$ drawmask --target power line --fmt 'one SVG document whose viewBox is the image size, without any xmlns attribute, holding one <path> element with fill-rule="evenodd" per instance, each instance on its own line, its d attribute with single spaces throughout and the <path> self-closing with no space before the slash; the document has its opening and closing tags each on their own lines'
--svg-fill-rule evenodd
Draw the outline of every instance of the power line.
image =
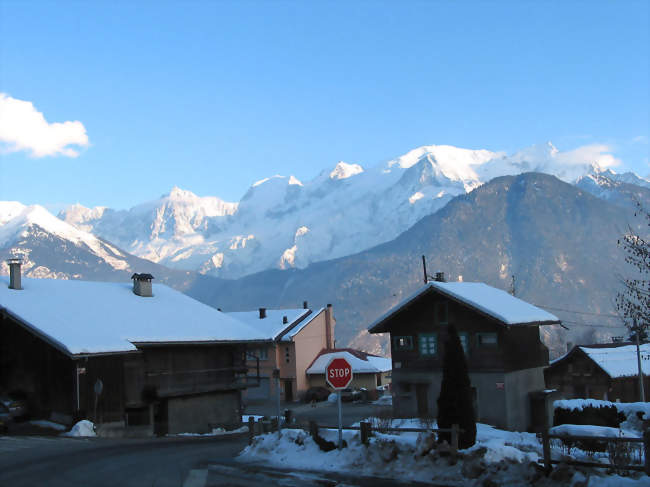
<svg viewBox="0 0 650 487">
<path fill-rule="evenodd" d="M 603 317 L 620 319 L 620 316 L 616 315 L 596 313 L 580 311 L 571 310 L 560 308 L 554 307 L 538 304 L 533 304 L 536 306 L 549 309 L 571 313 L 578 314 Z"/>
</svg>

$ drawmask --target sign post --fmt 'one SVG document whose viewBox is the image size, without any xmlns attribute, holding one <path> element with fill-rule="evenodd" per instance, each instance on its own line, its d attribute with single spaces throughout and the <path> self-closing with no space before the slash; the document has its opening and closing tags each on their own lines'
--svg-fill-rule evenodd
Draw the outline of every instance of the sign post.
<svg viewBox="0 0 650 487">
<path fill-rule="evenodd" d="M 333 358 L 326 367 L 326 382 L 337 392 L 338 412 L 338 424 L 339 428 L 338 443 L 338 449 L 342 449 L 342 416 L 341 395 L 341 391 L 349 385 L 353 377 L 352 368 L 345 358 Z"/>
<path fill-rule="evenodd" d="M 281 416 L 280 418 L 281 410 L 281 396 L 280 383 L 281 385 L 280 378 L 280 369 L 275 367 L 272 374 L 275 380 L 276 393 L 277 413 L 277 426 L 278 436 L 281 437 Z"/>
</svg>

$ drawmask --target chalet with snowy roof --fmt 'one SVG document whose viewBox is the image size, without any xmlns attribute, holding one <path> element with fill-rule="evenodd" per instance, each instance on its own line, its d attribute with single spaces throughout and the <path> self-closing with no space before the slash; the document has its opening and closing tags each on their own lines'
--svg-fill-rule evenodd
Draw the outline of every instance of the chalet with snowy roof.
<svg viewBox="0 0 650 487">
<path fill-rule="evenodd" d="M 640 400 L 638 373 L 638 366 L 636 345 L 629 342 L 617 342 L 619 343 L 584 345 L 571 347 L 567 354 L 551 362 L 550 366 L 545 371 L 546 387 L 556 389 L 565 397 L 572 398 L 588 398 L 626 402 L 635 402 Z M 642 370 L 644 375 L 644 387 L 645 391 L 650 391 L 650 343 L 640 344 Z"/>
<path fill-rule="evenodd" d="M 331 304 L 316 310 L 308 309 L 308 302 L 303 302 L 303 308 L 293 309 L 274 309 L 260 308 L 256 311 L 228 312 L 228 316 L 244 323 L 262 337 L 264 341 L 250 346 L 247 357 L 250 371 L 259 370 L 259 386 L 246 389 L 246 400 L 265 400 L 275 398 L 275 382 L 272 378 L 274 369 L 279 369 L 280 375 L 281 398 L 285 401 L 299 400 L 309 387 L 309 383 L 306 371 L 321 350 L 334 348 L 334 333 L 336 322 Z"/>
<path fill-rule="evenodd" d="M 37 417 L 57 416 L 58 420 L 85 417 L 101 423 L 147 424 L 158 433 L 209 432 L 213 426 L 239 423 L 241 392 L 246 386 L 245 343 L 263 342 L 265 336 L 255 329 L 164 285 L 150 283 L 154 276 L 135 273 L 132 286 L 127 283 L 42 279 L 20 279 L 20 266 L 12 262 L 10 278 L 0 277 L 0 392 L 18 391 L 28 399 L 30 411 Z"/>
<path fill-rule="evenodd" d="M 543 368 L 548 365 L 548 348 L 540 341 L 539 326 L 560 323 L 557 317 L 501 290 L 479 282 L 445 282 L 441 272 L 438 281 L 428 283 L 376 320 L 369 328 L 370 333 L 390 333 L 390 338 L 393 366 L 392 374 L 394 411 L 398 416 L 436 415 L 442 376 L 442 363 L 448 327 L 453 324 L 458 331 L 466 356 L 470 378 L 473 388 L 475 411 L 480 421 L 503 428 L 522 431 L 531 428 L 531 393 L 545 389 Z"/>
<path fill-rule="evenodd" d="M 325 370 L 330 361 L 336 358 L 344 358 L 352 366 L 353 379 L 349 387 L 359 389 L 363 388 L 369 391 L 375 391 L 377 387 L 390 383 L 391 377 L 392 363 L 391 359 L 371 354 L 355 349 L 346 348 L 344 349 L 322 350 L 307 369 L 306 373 L 309 379 L 309 383 L 310 387 L 320 386 L 327 387 L 325 375 Z"/>
</svg>

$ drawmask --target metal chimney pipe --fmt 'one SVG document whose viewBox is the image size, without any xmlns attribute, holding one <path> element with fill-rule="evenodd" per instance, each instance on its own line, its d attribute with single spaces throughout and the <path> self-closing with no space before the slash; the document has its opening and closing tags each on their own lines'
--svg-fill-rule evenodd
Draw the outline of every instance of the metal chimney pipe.
<svg viewBox="0 0 650 487">
<path fill-rule="evenodd" d="M 263 319 L 266 318 L 266 308 L 259 308 L 259 319 Z"/>
<path fill-rule="evenodd" d="M 10 270 L 10 278 L 9 289 L 20 290 L 22 289 L 21 282 L 21 270 L 22 260 L 18 258 L 13 258 L 7 260 Z"/>
<path fill-rule="evenodd" d="M 308 309 L 308 303 L 307 301 L 303 301 L 303 309 Z"/>
</svg>

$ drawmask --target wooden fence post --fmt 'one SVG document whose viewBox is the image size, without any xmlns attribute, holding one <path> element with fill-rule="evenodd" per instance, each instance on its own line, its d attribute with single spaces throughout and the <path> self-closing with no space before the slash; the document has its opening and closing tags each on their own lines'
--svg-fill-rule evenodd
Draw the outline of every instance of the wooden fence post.
<svg viewBox="0 0 650 487">
<path fill-rule="evenodd" d="M 645 459 L 643 466 L 646 475 L 650 475 L 650 430 L 647 429 L 643 431 L 643 455 Z"/>
<path fill-rule="evenodd" d="M 249 445 L 252 444 L 254 436 L 255 436 L 255 419 L 253 416 L 249 416 L 248 421 L 249 444 Z"/>
<path fill-rule="evenodd" d="M 369 438 L 371 434 L 371 424 L 368 422 L 360 422 L 360 432 L 361 440 L 362 444 L 367 445 L 369 444 Z"/>
<path fill-rule="evenodd" d="M 318 429 L 319 431 L 318 425 L 316 421 L 310 420 L 309 423 L 309 432 L 311 437 L 314 438 L 318 436 Z"/>
<path fill-rule="evenodd" d="M 453 456 L 457 455 L 459 443 L 459 425 L 457 424 L 453 424 L 451 430 L 451 451 Z"/>
<path fill-rule="evenodd" d="M 547 475 L 551 472 L 552 468 L 551 463 L 551 459 L 550 440 L 549 436 L 548 429 L 544 429 L 542 433 L 543 454 L 544 464 L 544 469 Z"/>
</svg>

